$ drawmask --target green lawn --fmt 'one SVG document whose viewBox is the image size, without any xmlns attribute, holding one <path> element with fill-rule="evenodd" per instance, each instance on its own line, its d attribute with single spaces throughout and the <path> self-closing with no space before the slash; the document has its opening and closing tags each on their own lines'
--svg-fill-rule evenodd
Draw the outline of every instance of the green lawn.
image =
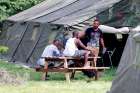
<svg viewBox="0 0 140 93">
<path fill-rule="evenodd" d="M 41 82 L 34 81 L 30 81 L 28 84 L 19 86 L 9 86 L 11 85 L 1 86 L 0 89 L 0 93 L 104 93 L 108 90 L 109 90 L 111 83 L 112 82 L 105 82 L 101 81 L 95 82 L 94 81 L 89 83 L 87 83 L 84 81 L 73 81 L 69 84 L 66 83 L 62 81 L 51 81 L 45 82 L 39 81 Z"/>
<path fill-rule="evenodd" d="M 0 68 L 3 68 L 9 70 L 11 74 L 20 73 L 21 76 L 27 73 L 30 75 L 30 80 L 26 83 L 23 85 L 14 86 L 9 84 L 7 85 L 1 85 L 0 88 L 0 93 L 34 93 L 106 93 L 106 91 L 110 89 L 111 84 L 112 80 L 113 79 L 115 74 L 114 74 L 116 69 L 114 69 L 106 70 L 104 74 L 100 78 L 98 81 L 94 81 L 87 83 L 87 79 L 89 79 L 81 73 L 76 73 L 75 79 L 70 82 L 72 83 L 69 84 L 65 82 L 65 79 L 63 74 L 61 73 L 49 73 L 50 77 L 50 80 L 46 81 L 41 81 L 40 79 L 41 73 L 37 72 L 36 72 L 32 69 L 26 69 L 17 65 L 12 64 L 3 62 L 0 62 Z"/>
</svg>

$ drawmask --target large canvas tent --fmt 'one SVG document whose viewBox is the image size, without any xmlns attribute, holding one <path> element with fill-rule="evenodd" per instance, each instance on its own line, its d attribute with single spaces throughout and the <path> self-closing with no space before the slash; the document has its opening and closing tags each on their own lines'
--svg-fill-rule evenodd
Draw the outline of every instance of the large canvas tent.
<svg viewBox="0 0 140 93">
<path fill-rule="evenodd" d="M 30 47 L 24 55 L 24 51 L 25 52 L 23 47 L 21 48 L 22 47 L 20 46 L 29 47 L 29 45 L 23 44 L 28 41 L 33 36 L 38 35 L 39 31 L 46 31 L 46 37 L 47 39 L 48 37 L 48 33 L 47 31 L 52 31 L 47 28 L 52 26 L 44 26 L 47 24 L 54 24 L 61 25 L 60 29 L 64 27 L 68 29 L 65 30 L 73 30 L 84 31 L 88 26 L 92 24 L 92 22 L 95 17 L 95 16 L 100 19 L 101 19 L 102 23 L 105 24 L 112 26 L 133 26 L 138 24 L 139 16 L 139 0 L 52 0 L 45 0 L 45 1 L 33 7 L 22 12 L 12 16 L 8 18 L 6 24 L 5 22 L 4 28 L 6 31 L 4 32 L 6 36 L 3 36 L 7 38 L 6 41 L 1 39 L 3 44 L 7 45 L 10 49 L 8 57 L 11 59 L 24 62 L 31 63 L 35 62 L 37 60 L 32 60 L 32 61 L 29 59 L 35 59 L 30 57 L 33 55 L 33 52 L 36 47 L 37 44 L 38 46 L 38 39 L 36 39 L 32 45 L 30 44 Z M 107 26 L 100 26 L 103 32 L 112 33 L 120 33 L 124 34 L 128 33 L 128 28 L 122 28 L 118 30 L 110 28 L 110 30 L 106 30 L 109 28 L 106 29 Z M 15 42 L 13 41 L 18 40 Z M 51 35 L 50 32 L 49 35 Z M 40 25 L 38 26 L 35 25 Z M 61 30 L 62 31 L 65 29 Z"/>
<path fill-rule="evenodd" d="M 96 0 L 54 0 L 52 3 L 52 0 L 47 0 L 33 7 L 18 14 L 12 16 L 8 18 L 4 25 L 4 30 L 5 36 L 1 36 L 7 38 L 3 40 L 1 39 L 3 44 L 9 47 L 9 52 L 7 56 L 8 59 L 13 61 L 17 61 L 29 63 L 34 63 L 39 57 L 45 46 L 49 40 L 47 41 L 43 41 L 46 42 L 46 43 L 42 43 L 42 45 L 40 45 L 40 40 L 45 39 L 43 40 L 47 40 L 52 34 L 52 32 L 57 32 L 52 30 L 53 26 L 48 26 L 54 24 L 61 25 L 61 27 L 59 28 L 63 28 L 65 26 L 67 28 L 71 28 L 79 30 L 79 26 L 74 26 L 76 25 L 83 21 L 95 16 L 96 14 L 101 12 L 110 7 L 114 4 L 118 2 L 120 0 L 116 1 L 116 0 L 108 2 L 104 5 L 105 1 L 103 0 L 100 1 Z M 61 31 L 65 30 L 64 29 L 57 29 L 58 33 Z M 40 52 L 35 52 L 35 50 L 37 47 L 38 51 L 40 48 Z M 96 3 L 98 2 L 100 6 L 97 6 Z M 36 56 L 34 55 L 37 55 L 33 53 L 38 53 L 38 55 Z M 37 46 L 42 46 L 42 48 L 38 47 L 38 49 Z M 84 25 L 84 27 L 82 27 L 83 30 L 86 25 Z M 89 25 L 90 24 L 90 20 L 89 22 L 87 25 Z M 43 32 L 44 38 L 42 35 Z M 33 56 L 34 56 L 36 57 L 32 57 Z"/>
<path fill-rule="evenodd" d="M 140 50 L 139 45 L 140 47 L 140 43 L 139 26 L 135 29 L 129 30 L 128 27 L 117 29 L 111 27 L 105 26 L 106 25 L 118 27 L 127 26 L 135 27 L 136 26 L 140 24 L 140 1 L 138 0 L 52 0 L 47 0 L 33 7 L 18 14 L 12 16 L 8 18 L 6 24 L 5 22 L 4 29 L 7 31 L 4 31 L 6 39 L 7 40 L 2 40 L 1 44 L 9 45 L 7 46 L 11 49 L 10 50 L 8 54 L 8 57 L 13 60 L 31 63 L 31 64 L 35 62 L 47 44 L 50 38 L 48 37 L 55 37 L 60 35 L 56 35 L 61 32 L 63 33 L 64 30 L 76 30 L 80 31 L 86 30 L 87 26 L 91 25 L 93 20 L 95 16 L 100 19 L 103 24 L 106 24 L 100 26 L 100 30 L 101 28 L 104 33 L 114 33 L 129 34 L 129 36 L 122 56 L 121 59 L 117 72 L 117 76 L 113 82 L 111 89 L 109 93 L 139 93 L 139 85 L 138 87 L 140 77 L 139 64 L 140 57 L 139 52 Z M 68 29 L 63 29 L 66 28 Z"/>
</svg>

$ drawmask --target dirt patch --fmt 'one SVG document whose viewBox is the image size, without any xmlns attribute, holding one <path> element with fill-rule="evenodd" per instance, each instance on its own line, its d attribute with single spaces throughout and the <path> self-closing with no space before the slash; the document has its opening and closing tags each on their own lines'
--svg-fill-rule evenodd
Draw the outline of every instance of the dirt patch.
<svg viewBox="0 0 140 93">
<path fill-rule="evenodd" d="M 6 70 L 4 69 L 0 69 L 0 85 L 6 84 L 17 85 L 25 84 L 26 83 L 28 79 L 28 75 L 21 76 L 17 73 L 18 74 L 12 74 Z"/>
</svg>

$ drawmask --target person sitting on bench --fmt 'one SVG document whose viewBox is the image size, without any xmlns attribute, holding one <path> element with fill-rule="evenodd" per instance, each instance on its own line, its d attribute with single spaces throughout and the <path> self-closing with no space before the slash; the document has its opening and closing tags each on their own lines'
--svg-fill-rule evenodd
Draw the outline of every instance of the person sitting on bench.
<svg viewBox="0 0 140 93">
<path fill-rule="evenodd" d="M 89 49 L 80 41 L 79 36 L 79 32 L 74 31 L 73 33 L 73 37 L 68 39 L 66 43 L 65 48 L 63 52 L 64 56 L 66 56 L 79 57 L 84 56 L 84 60 L 85 58 L 84 62 L 84 64 L 85 62 L 84 67 L 88 67 L 90 64 L 88 62 L 88 57 L 90 53 L 90 49 Z M 84 49 L 86 50 L 80 50 L 79 51 L 78 46 L 82 47 Z"/>
<path fill-rule="evenodd" d="M 45 59 L 43 57 L 47 57 L 60 56 L 60 52 L 58 48 L 59 48 L 60 44 L 61 44 L 59 40 L 55 39 L 54 41 L 53 39 L 53 43 L 47 46 L 46 47 L 43 52 L 41 56 L 42 58 L 40 58 L 37 62 L 37 64 L 41 66 L 42 67 L 44 67 L 45 63 Z M 50 66 L 54 66 L 53 62 L 51 62 L 48 64 L 48 68 Z"/>
</svg>

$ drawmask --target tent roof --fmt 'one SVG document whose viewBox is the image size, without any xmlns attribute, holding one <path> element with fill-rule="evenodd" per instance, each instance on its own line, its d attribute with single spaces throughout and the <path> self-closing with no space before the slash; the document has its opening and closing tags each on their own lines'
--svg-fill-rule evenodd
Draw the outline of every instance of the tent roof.
<svg viewBox="0 0 140 93">
<path fill-rule="evenodd" d="M 101 21 L 102 20 L 109 20 L 109 22 L 112 25 L 124 25 L 134 23 L 134 24 L 137 23 L 132 21 L 137 20 L 139 19 L 134 19 L 139 17 L 135 17 L 135 15 L 129 18 L 128 15 L 127 14 L 131 15 L 131 12 L 135 10 L 127 8 L 130 7 L 137 7 L 137 11 L 139 8 L 135 3 L 136 3 L 135 1 L 133 5 L 132 2 L 128 2 L 127 0 L 52 0 L 46 0 L 41 3 L 31 8 L 12 16 L 8 18 L 8 20 L 17 22 L 22 21 L 30 21 L 42 23 L 49 23 L 58 24 L 62 24 L 76 30 L 81 31 L 85 30 L 88 26 L 92 24 L 92 22 L 95 17 L 96 16 L 100 18 L 101 15 Z M 117 29 L 105 26 L 100 26 L 100 30 L 101 28 L 103 32 L 112 33 L 122 33 L 122 34 L 130 32 L 128 28 Z M 112 24 L 110 21 L 112 21 L 115 20 L 114 24 Z M 107 10 L 107 14 L 103 12 L 105 12 L 105 10 Z M 122 15 L 125 18 L 121 18 Z M 99 14 L 103 13 L 102 15 Z M 118 18 L 115 17 L 118 16 Z M 115 9 L 114 7 L 115 5 Z M 104 19 L 102 19 L 103 17 Z M 135 5 L 137 6 L 134 6 Z M 122 6 L 124 7 L 121 7 Z M 132 11 L 129 11 L 130 10 Z M 105 17 L 106 16 L 108 17 Z M 129 22 L 128 20 L 129 19 Z M 132 19 L 134 20 L 131 20 Z M 138 22 L 139 24 L 139 21 Z"/>
<path fill-rule="evenodd" d="M 93 20 L 94 16 L 111 7 L 115 4 L 122 0 L 52 0 L 45 0 L 45 1 L 29 9 L 17 14 L 12 16 L 8 18 L 8 20 L 15 21 L 31 21 L 44 23 L 48 22 L 56 24 L 62 24 L 70 26 L 73 26 L 77 28 L 82 28 L 87 25 Z"/>
</svg>

